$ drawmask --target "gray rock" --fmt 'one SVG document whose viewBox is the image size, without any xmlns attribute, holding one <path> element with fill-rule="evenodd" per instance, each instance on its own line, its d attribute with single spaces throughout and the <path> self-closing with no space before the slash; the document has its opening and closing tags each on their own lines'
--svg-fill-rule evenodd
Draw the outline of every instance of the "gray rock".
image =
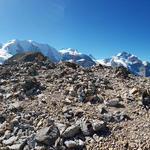
<svg viewBox="0 0 150 150">
<path fill-rule="evenodd" d="M 83 135 L 88 136 L 92 134 L 92 126 L 90 122 L 84 121 L 80 123 L 81 130 L 83 134 Z"/>
<path fill-rule="evenodd" d="M 53 145 L 58 137 L 59 137 L 59 131 L 57 127 L 53 124 L 51 126 L 40 129 L 37 133 L 35 137 L 36 142 L 47 145 Z"/>
<path fill-rule="evenodd" d="M 15 144 L 7 147 L 11 150 L 21 150 L 23 146 L 21 145 L 23 144 Z"/>
<path fill-rule="evenodd" d="M 80 147 L 84 147 L 85 146 L 85 142 L 80 139 L 78 140 L 76 140 L 77 145 Z"/>
<path fill-rule="evenodd" d="M 112 99 L 108 101 L 104 101 L 104 103 L 105 105 L 110 107 L 114 107 L 118 106 L 118 105 L 120 101 L 120 99 L 119 98 L 115 98 L 113 99 Z"/>
<path fill-rule="evenodd" d="M 9 139 L 5 140 L 4 139 L 2 143 L 5 145 L 12 145 L 13 143 L 13 142 L 17 141 L 18 137 L 14 136 L 10 137 Z"/>
<path fill-rule="evenodd" d="M 6 130 L 4 137 L 5 139 L 9 139 L 11 135 L 11 132 L 8 130 Z"/>
<path fill-rule="evenodd" d="M 66 125 L 61 123 L 55 123 L 55 124 L 59 130 L 60 134 L 61 135 L 64 131 L 66 129 Z"/>
<path fill-rule="evenodd" d="M 93 119 L 92 124 L 93 130 L 96 131 L 104 130 L 106 127 L 106 123 L 104 121 L 94 120 Z"/>
<path fill-rule="evenodd" d="M 77 147 L 77 143 L 76 142 L 72 140 L 67 140 L 69 141 L 65 141 L 64 144 L 65 144 L 67 148 L 73 148 Z"/>
<path fill-rule="evenodd" d="M 11 121 L 11 125 L 12 127 L 17 126 L 18 126 L 20 118 L 22 117 L 18 116 L 16 117 L 12 120 Z"/>
<path fill-rule="evenodd" d="M 65 132 L 61 135 L 66 138 L 73 137 L 80 132 L 80 126 L 78 125 L 73 125 L 69 127 L 64 131 Z"/>
<path fill-rule="evenodd" d="M 113 122 L 114 120 L 114 118 L 112 114 L 104 114 L 104 118 L 106 122 Z"/>
<path fill-rule="evenodd" d="M 21 110 L 22 108 L 22 102 L 16 102 L 11 104 L 10 103 L 9 109 L 12 110 Z"/>
</svg>

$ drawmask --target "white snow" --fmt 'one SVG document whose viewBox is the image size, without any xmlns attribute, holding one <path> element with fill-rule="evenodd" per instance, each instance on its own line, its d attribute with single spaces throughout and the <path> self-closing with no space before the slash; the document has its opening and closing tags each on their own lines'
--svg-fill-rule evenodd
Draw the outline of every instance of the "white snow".
<svg viewBox="0 0 150 150">
<path fill-rule="evenodd" d="M 105 63 L 104 60 L 105 59 L 101 60 L 96 60 L 97 62 L 98 63 L 103 65 L 110 66 L 110 63 Z"/>
<path fill-rule="evenodd" d="M 116 56 L 118 57 L 122 55 L 122 53 L 118 53 Z"/>
<path fill-rule="evenodd" d="M 77 60 L 77 62 L 82 62 L 86 60 L 84 59 L 81 59 Z"/>
<path fill-rule="evenodd" d="M 143 61 L 143 65 L 145 66 L 149 63 L 147 61 Z"/>
<path fill-rule="evenodd" d="M 58 51 L 62 54 L 63 54 L 67 53 L 71 55 L 83 55 L 76 50 L 76 49 L 69 48 L 67 49 L 62 49 Z"/>
</svg>

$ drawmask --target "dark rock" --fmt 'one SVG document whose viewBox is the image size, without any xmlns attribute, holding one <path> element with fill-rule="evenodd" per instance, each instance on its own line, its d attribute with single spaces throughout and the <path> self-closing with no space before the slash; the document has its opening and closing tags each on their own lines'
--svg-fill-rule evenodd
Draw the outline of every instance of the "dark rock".
<svg viewBox="0 0 150 150">
<path fill-rule="evenodd" d="M 35 137 L 36 142 L 39 143 L 47 145 L 51 145 L 50 146 L 54 144 L 56 140 L 59 136 L 59 131 L 57 127 L 53 124 L 51 126 L 40 129 L 37 133 Z"/>
<path fill-rule="evenodd" d="M 105 105 L 111 107 L 117 107 L 119 105 L 120 99 L 118 98 L 113 98 L 115 99 L 111 99 L 107 101 L 104 101 Z"/>
<path fill-rule="evenodd" d="M 37 61 L 35 62 L 42 61 L 43 61 L 47 59 L 47 57 L 44 57 L 42 53 L 37 51 L 27 51 L 29 52 L 24 52 L 18 53 L 10 58 L 3 63 L 8 64 L 13 63 L 11 64 L 16 63 L 26 62 L 30 62 Z"/>
<path fill-rule="evenodd" d="M 127 71 L 127 69 L 125 67 L 121 66 L 117 67 L 116 66 L 115 71 L 116 77 L 125 78 L 123 79 L 127 78 L 130 73 L 131 72 Z"/>
<path fill-rule="evenodd" d="M 149 109 L 150 107 L 150 90 L 148 89 L 147 89 L 143 91 L 142 96 L 142 103 L 145 108 Z"/>
<path fill-rule="evenodd" d="M 5 120 L 5 118 L 1 113 L 0 115 L 0 121 L 1 125 Z"/>
<path fill-rule="evenodd" d="M 73 125 L 69 127 L 64 131 L 65 132 L 61 135 L 66 138 L 73 137 L 80 132 L 80 126 L 78 125 Z"/>
<path fill-rule="evenodd" d="M 45 87 L 41 86 L 40 82 L 37 81 L 36 78 L 28 78 L 30 79 L 26 79 L 22 85 L 22 87 L 27 96 L 33 95 L 40 94 L 40 91 L 45 89 Z"/>
<path fill-rule="evenodd" d="M 9 79 L 12 75 L 11 71 L 7 69 L 3 69 L 5 70 L 1 70 L 0 74 L 0 78 L 5 79 Z"/>
<path fill-rule="evenodd" d="M 77 67 L 80 67 L 75 63 L 67 61 L 64 61 L 64 64 L 68 67 L 72 68 L 73 69 L 77 69 Z"/>
</svg>

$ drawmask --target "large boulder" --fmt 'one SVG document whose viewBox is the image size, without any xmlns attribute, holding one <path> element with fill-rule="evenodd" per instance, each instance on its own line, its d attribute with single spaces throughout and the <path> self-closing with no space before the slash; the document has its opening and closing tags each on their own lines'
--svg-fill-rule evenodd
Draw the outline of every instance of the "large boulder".
<svg viewBox="0 0 150 150">
<path fill-rule="evenodd" d="M 43 128 L 38 131 L 35 137 L 36 142 L 42 144 L 51 146 L 51 145 L 55 144 L 55 142 L 59 136 L 60 134 L 58 128 L 53 124 L 48 127 Z"/>
<path fill-rule="evenodd" d="M 39 61 L 43 61 L 48 59 L 48 58 L 44 56 L 41 52 L 35 51 L 29 51 L 27 52 L 22 52 L 18 53 L 15 55 L 11 57 L 7 60 L 6 59 L 5 64 L 14 63 L 28 62 Z"/>
</svg>

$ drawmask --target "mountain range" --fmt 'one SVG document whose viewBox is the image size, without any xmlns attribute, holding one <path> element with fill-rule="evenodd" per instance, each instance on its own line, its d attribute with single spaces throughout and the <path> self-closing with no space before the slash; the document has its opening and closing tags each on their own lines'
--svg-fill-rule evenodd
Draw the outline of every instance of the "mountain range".
<svg viewBox="0 0 150 150">
<path fill-rule="evenodd" d="M 66 49 L 63 49 L 59 51 L 52 47 L 47 44 L 41 44 L 31 40 L 23 40 L 25 41 L 17 40 L 15 39 L 3 44 L 0 44 L 0 62 L 1 64 L 6 60 L 15 54 L 19 52 L 32 51 L 38 51 L 42 52 L 45 56 L 48 56 L 50 60 L 54 62 L 58 62 L 61 60 L 65 60 L 72 61 L 72 59 L 77 63 L 85 67 L 88 67 L 93 65 L 96 64 L 95 61 L 93 61 L 91 57 L 85 54 L 82 54 L 80 53 L 76 50 L 70 48 Z"/>
<path fill-rule="evenodd" d="M 133 55 L 126 52 L 123 52 L 119 53 L 116 55 L 109 58 L 106 58 L 102 60 L 97 60 L 91 55 L 82 54 L 75 49 L 69 48 L 65 49 L 57 50 L 49 45 L 47 44 L 41 44 L 31 40 L 23 40 L 23 41 L 15 39 L 3 44 L 0 44 L 0 64 L 4 63 L 5 59 L 6 60 L 17 53 L 21 52 L 30 51 L 38 51 L 42 52 L 46 57 L 47 55 L 49 59 L 54 62 L 58 62 L 61 60 L 73 61 L 85 67 L 87 67 L 92 66 L 96 64 L 100 64 L 108 66 L 123 66 L 128 69 L 127 70 L 136 75 L 141 76 L 150 76 L 150 63 L 141 60 L 137 57 Z"/>
</svg>

